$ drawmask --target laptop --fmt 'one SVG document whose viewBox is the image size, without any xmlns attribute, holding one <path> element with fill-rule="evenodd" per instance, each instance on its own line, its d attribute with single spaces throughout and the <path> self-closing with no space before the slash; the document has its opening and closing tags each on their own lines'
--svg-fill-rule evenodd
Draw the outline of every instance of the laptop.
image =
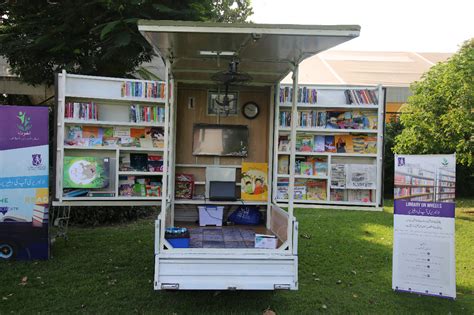
<svg viewBox="0 0 474 315">
<path fill-rule="evenodd" d="M 235 182 L 223 181 L 210 181 L 209 183 L 210 187 L 209 192 L 209 200 L 214 201 L 235 201 L 237 200 L 236 193 L 236 187 Z"/>
</svg>

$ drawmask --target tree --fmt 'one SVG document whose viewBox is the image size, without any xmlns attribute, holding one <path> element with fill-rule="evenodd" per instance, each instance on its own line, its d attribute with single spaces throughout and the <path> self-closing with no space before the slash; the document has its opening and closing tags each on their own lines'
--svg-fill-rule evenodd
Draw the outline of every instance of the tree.
<svg viewBox="0 0 474 315">
<path fill-rule="evenodd" d="M 0 54 L 6 57 L 14 74 L 19 75 L 21 79 L 30 84 L 54 83 L 54 74 L 65 68 L 68 72 L 94 75 L 117 76 L 130 76 L 141 63 L 152 60 L 153 49 L 139 32 L 137 26 L 137 20 L 142 19 L 169 20 L 191 20 L 202 21 L 206 20 L 231 21 L 244 20 L 252 13 L 249 0 L 236 0 L 237 8 L 228 8 L 234 1 L 220 0 L 163 0 L 159 1 L 145 0 L 88 0 L 80 1 L 66 0 L 62 1 L 30 0 L 7 1 L 0 5 Z"/>
<path fill-rule="evenodd" d="M 405 154 L 444 154 L 456 152 L 457 163 L 468 168 L 474 165 L 474 112 L 473 108 L 474 100 L 474 38 L 463 44 L 459 51 L 445 62 L 437 64 L 424 74 L 420 81 L 414 83 L 411 87 L 413 94 L 408 100 L 408 104 L 401 114 L 401 122 L 404 128 L 400 135 L 396 137 L 394 152 Z"/>
<path fill-rule="evenodd" d="M 241 22 L 248 22 L 248 19 L 253 13 L 250 0 L 212 0 L 213 6 L 214 7 L 212 20 L 218 22 L 232 23 Z"/>
</svg>

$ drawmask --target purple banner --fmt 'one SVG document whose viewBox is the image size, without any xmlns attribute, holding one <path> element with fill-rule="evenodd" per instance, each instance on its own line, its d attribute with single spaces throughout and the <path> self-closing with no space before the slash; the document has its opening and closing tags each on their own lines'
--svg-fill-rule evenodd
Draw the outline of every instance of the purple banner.
<svg viewBox="0 0 474 315">
<path fill-rule="evenodd" d="M 417 201 L 395 200 L 394 203 L 394 214 L 399 215 L 425 216 L 430 217 L 434 217 L 455 218 L 455 203 L 425 202 L 427 201 Z"/>
<path fill-rule="evenodd" d="M 4 150 L 46 145 L 48 144 L 48 109 L 44 107 L 16 106 L 6 106 L 2 105 L 2 109 L 0 113 L 0 125 L 2 129 L 0 133 L 0 150 Z"/>
</svg>

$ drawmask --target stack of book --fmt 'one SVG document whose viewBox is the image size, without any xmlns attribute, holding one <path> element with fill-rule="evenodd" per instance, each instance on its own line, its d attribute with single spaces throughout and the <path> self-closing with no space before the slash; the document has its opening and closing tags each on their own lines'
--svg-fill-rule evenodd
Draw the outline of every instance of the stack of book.
<svg viewBox="0 0 474 315">
<path fill-rule="evenodd" d="M 166 87 L 165 83 L 157 82 L 152 82 L 130 81 L 123 81 L 121 88 L 121 97 L 131 97 L 154 98 L 165 98 L 165 89 Z"/>
<path fill-rule="evenodd" d="M 65 118 L 69 119 L 84 120 L 98 120 L 98 107 L 96 103 L 92 102 L 67 102 L 65 105 Z"/>
<path fill-rule="evenodd" d="M 163 107 L 155 106 L 146 106 L 135 104 L 136 105 L 131 105 L 130 110 L 130 121 L 138 123 L 141 122 L 152 122 L 165 123 L 165 110 Z"/>
</svg>

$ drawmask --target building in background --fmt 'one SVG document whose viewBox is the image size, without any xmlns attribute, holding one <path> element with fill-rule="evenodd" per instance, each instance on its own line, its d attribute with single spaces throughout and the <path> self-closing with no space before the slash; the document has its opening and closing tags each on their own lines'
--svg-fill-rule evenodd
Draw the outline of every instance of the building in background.
<svg viewBox="0 0 474 315">
<path fill-rule="evenodd" d="M 375 85 L 380 84 L 386 88 L 386 121 L 397 115 L 401 107 L 412 93 L 409 88 L 410 84 L 416 81 L 435 64 L 446 60 L 453 54 L 449 53 L 427 53 L 405 52 L 374 52 L 352 51 L 335 51 L 323 52 L 307 59 L 300 64 L 299 71 L 299 84 L 327 84 L 336 85 L 340 84 L 357 85 Z M 291 83 L 291 75 L 284 79 L 281 83 Z"/>
</svg>

